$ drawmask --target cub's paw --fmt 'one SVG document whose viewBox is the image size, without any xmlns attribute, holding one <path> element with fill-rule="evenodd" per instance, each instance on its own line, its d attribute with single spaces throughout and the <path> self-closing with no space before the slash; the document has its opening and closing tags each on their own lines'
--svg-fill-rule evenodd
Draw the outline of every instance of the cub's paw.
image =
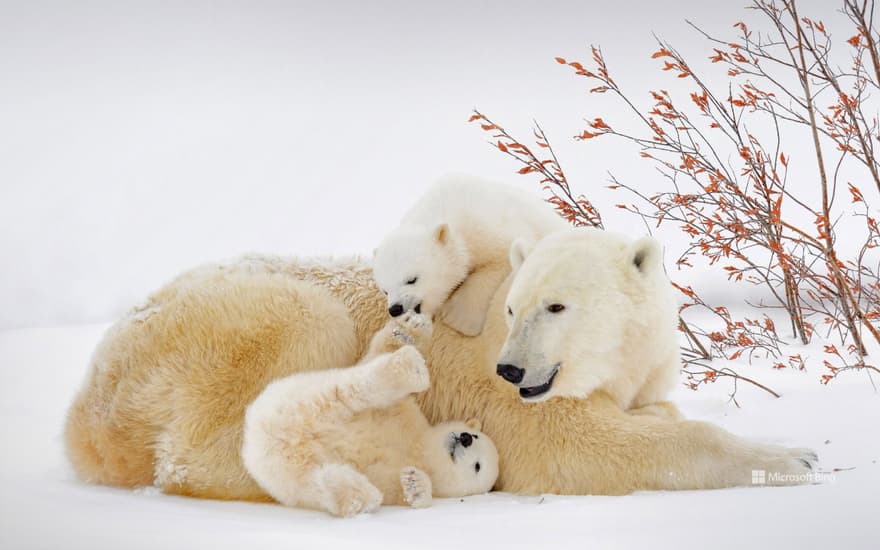
<svg viewBox="0 0 880 550">
<path fill-rule="evenodd" d="M 414 467 L 406 467 L 401 470 L 400 477 L 404 500 L 408 504 L 413 507 L 420 508 L 431 506 L 432 501 L 432 487 L 430 477 L 424 472 Z"/>
<path fill-rule="evenodd" d="M 392 335 L 396 339 L 403 345 L 412 345 L 421 347 L 429 342 L 432 334 L 432 322 L 428 316 L 410 311 L 394 320 L 395 327 L 392 330 Z"/>
<path fill-rule="evenodd" d="M 419 351 L 411 345 L 407 345 L 392 353 L 388 360 L 384 373 L 390 383 L 400 388 L 406 393 L 413 393 L 427 390 L 430 386 L 430 377 L 424 359 Z"/>
<path fill-rule="evenodd" d="M 375 511 L 382 503 L 382 494 L 365 476 L 353 470 L 343 467 L 337 470 L 336 468 L 328 469 L 322 477 L 325 492 L 324 507 L 329 513 L 341 517 L 351 517 L 356 515 Z"/>
</svg>

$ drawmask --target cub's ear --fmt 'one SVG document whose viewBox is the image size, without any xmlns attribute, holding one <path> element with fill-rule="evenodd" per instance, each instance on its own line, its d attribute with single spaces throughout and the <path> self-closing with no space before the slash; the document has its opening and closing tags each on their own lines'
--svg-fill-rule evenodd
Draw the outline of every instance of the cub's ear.
<svg viewBox="0 0 880 550">
<path fill-rule="evenodd" d="M 511 245 L 509 253 L 509 260 L 513 271 L 517 271 L 534 247 L 535 243 L 529 239 L 521 238 L 517 238 Z"/>
<path fill-rule="evenodd" d="M 481 431 L 482 428 L 482 424 L 480 420 L 471 418 L 464 423 L 468 426 L 467 427 L 476 431 Z"/>
<path fill-rule="evenodd" d="M 445 223 L 440 223 L 434 230 L 434 237 L 437 242 L 441 244 L 446 244 L 449 238 L 449 225 Z"/>
<path fill-rule="evenodd" d="M 645 236 L 633 242 L 630 246 L 630 256 L 631 261 L 636 268 L 643 273 L 648 273 L 662 268 L 662 246 L 657 240 L 649 236 Z"/>
</svg>

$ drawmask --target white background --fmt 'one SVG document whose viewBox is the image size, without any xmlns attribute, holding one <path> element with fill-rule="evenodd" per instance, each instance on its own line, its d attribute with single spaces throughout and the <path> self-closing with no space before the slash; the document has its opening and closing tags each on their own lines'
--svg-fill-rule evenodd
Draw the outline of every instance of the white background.
<svg viewBox="0 0 880 550">
<path fill-rule="evenodd" d="M 520 136 L 528 137 L 532 118 L 538 119 L 551 137 L 576 190 L 597 198 L 613 229 L 641 231 L 630 217 L 615 224 L 614 198 L 603 195 L 608 170 L 654 187 L 657 176 L 650 164 L 619 143 L 580 145 L 570 139 L 584 128 L 582 119 L 600 114 L 607 120 L 626 119 L 618 104 L 585 93 L 587 83 L 553 61 L 554 56 L 588 60 L 590 44 L 601 44 L 618 81 L 648 103 L 647 87 L 678 86 L 675 77 L 658 71 L 652 31 L 676 44 L 699 64 L 712 51 L 684 22 L 685 17 L 716 33 L 733 35 L 732 22 L 753 17 L 736 2 L 677 1 L 673 2 L 465 2 L 204 2 L 48 2 L 36 1 L 0 3 L 0 328 L 53 325 L 110 320 L 183 268 L 247 252 L 314 254 L 369 253 L 405 209 L 434 178 L 449 172 L 470 173 L 537 189 L 532 178 L 515 175 L 513 162 L 488 146 L 485 134 L 465 121 L 476 106 Z M 799 2 L 807 14 L 823 1 Z"/>
</svg>

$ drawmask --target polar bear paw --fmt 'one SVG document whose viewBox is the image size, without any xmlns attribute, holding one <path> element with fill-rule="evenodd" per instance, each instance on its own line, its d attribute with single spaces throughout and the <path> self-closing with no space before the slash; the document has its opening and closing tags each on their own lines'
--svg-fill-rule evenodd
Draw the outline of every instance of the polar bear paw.
<svg viewBox="0 0 880 550">
<path fill-rule="evenodd" d="M 430 341 L 432 333 L 432 324 L 431 319 L 427 316 L 422 314 L 418 314 L 411 311 L 397 318 L 393 321 L 395 325 L 392 331 L 392 336 L 403 345 L 413 345 L 420 348 Z"/>
<path fill-rule="evenodd" d="M 389 384 L 400 389 L 404 394 L 415 393 L 427 390 L 430 386 L 430 377 L 423 357 L 419 351 L 411 345 L 406 345 L 391 354 L 381 373 L 382 378 Z"/>
<path fill-rule="evenodd" d="M 406 467 L 401 470 L 400 477 L 404 501 L 412 507 L 421 508 L 430 506 L 432 502 L 432 487 L 430 478 L 425 472 L 414 467 Z"/>
<path fill-rule="evenodd" d="M 330 465 L 325 467 L 320 479 L 325 492 L 324 507 L 329 513 L 341 517 L 351 517 L 363 513 L 373 512 L 381 505 L 383 497 L 381 492 L 363 475 L 347 466 L 340 466 Z"/>
<path fill-rule="evenodd" d="M 762 470 L 752 470 L 752 483 L 781 486 L 800 485 L 817 482 L 818 456 L 816 452 L 807 448 L 770 447 L 764 461 L 766 465 Z"/>
<path fill-rule="evenodd" d="M 814 450 L 807 448 L 791 448 L 787 450 L 789 455 L 809 470 L 814 471 L 818 469 L 818 455 Z"/>
</svg>

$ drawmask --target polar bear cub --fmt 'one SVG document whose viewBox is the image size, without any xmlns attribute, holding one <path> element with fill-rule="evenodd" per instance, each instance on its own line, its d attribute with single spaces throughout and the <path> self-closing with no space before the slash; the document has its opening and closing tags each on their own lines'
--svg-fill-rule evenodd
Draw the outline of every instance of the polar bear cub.
<svg viewBox="0 0 880 550">
<path fill-rule="evenodd" d="M 412 311 L 432 316 L 438 313 L 441 320 L 463 334 L 473 336 L 482 331 L 493 290 L 509 272 L 508 251 L 512 242 L 519 237 L 535 242 L 546 234 L 569 227 L 567 223 L 539 198 L 509 186 L 463 176 L 451 176 L 436 182 L 404 216 L 399 226 L 384 239 L 375 251 L 373 265 L 375 280 L 388 297 L 389 313 L 393 317 Z"/>
<path fill-rule="evenodd" d="M 480 431 L 479 421 L 447 422 L 432 427 L 409 394 L 429 388 L 429 375 L 422 356 L 413 345 L 430 323 L 421 316 L 410 315 L 392 322 L 376 335 L 364 360 L 354 367 L 298 373 L 269 384 L 247 410 L 242 455 L 247 469 L 260 486 L 284 505 L 323 510 L 343 518 L 375 510 L 381 503 L 423 507 L 431 505 L 432 496 L 457 497 L 489 492 L 498 477 L 498 453 L 491 439 Z M 382 353 L 392 346 L 397 351 Z"/>
</svg>

